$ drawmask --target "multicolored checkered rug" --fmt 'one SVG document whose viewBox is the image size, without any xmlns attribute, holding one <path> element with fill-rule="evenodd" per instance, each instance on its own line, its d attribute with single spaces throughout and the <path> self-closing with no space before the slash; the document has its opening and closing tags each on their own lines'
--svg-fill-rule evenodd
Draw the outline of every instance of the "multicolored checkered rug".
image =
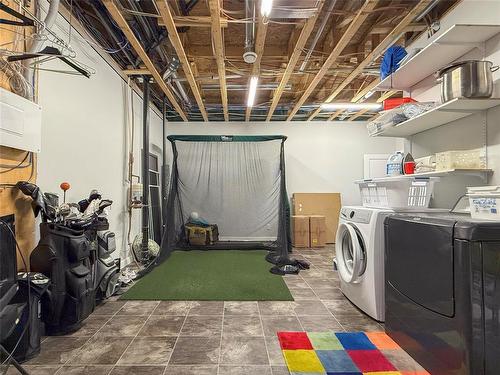
<svg viewBox="0 0 500 375">
<path fill-rule="evenodd" d="M 290 373 L 294 375 L 341 375 L 430 375 L 417 363 L 384 332 L 356 332 L 352 333 L 344 332 L 278 332 L 278 338 Z"/>
</svg>

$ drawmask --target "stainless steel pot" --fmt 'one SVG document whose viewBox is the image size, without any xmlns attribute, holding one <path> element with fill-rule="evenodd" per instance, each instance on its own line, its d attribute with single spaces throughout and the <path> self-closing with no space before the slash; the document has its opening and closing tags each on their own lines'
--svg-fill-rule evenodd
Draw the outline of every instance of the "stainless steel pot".
<svg viewBox="0 0 500 375">
<path fill-rule="evenodd" d="M 498 66 L 493 67 L 491 61 L 470 60 L 454 63 L 449 65 L 438 72 L 441 84 L 441 98 L 444 103 L 455 98 L 488 98 L 492 96 L 493 86 L 492 72 L 498 70 Z"/>
</svg>

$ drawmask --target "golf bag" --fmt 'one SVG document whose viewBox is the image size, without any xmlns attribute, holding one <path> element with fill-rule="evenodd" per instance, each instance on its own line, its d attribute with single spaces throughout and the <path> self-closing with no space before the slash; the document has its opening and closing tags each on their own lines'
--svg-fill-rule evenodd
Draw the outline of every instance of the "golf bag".
<svg viewBox="0 0 500 375">
<path fill-rule="evenodd" d="M 31 270 L 43 274 L 51 279 L 51 284 L 47 292 L 42 299 L 42 319 L 46 326 L 46 332 L 50 335 L 64 334 L 78 329 L 84 319 L 88 317 L 95 307 L 95 291 L 91 274 L 90 249 L 89 242 L 85 235 L 83 230 L 72 229 L 55 223 L 41 223 L 40 227 L 41 237 L 40 242 L 30 256 Z"/>
</svg>

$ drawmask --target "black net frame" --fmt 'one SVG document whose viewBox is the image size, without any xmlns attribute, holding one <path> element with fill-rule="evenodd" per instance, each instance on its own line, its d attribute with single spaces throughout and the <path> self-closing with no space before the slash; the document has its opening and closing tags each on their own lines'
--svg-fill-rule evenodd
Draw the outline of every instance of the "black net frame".
<svg viewBox="0 0 500 375">
<path fill-rule="evenodd" d="M 145 272 L 149 271 L 157 265 L 167 260 L 170 254 L 175 250 L 252 250 L 261 249 L 268 250 L 267 260 L 279 267 L 296 264 L 296 261 L 290 259 L 289 254 L 292 250 L 290 228 L 290 208 L 286 185 L 285 160 L 285 142 L 288 137 L 280 135 L 252 136 L 202 135 L 172 135 L 167 137 L 171 144 L 173 156 L 164 230 L 159 254 Z M 190 204 L 189 188 L 198 183 L 210 182 L 210 173 L 196 171 L 192 163 L 188 165 L 185 154 L 197 152 L 192 150 L 186 152 L 184 144 L 188 144 L 196 149 L 207 147 L 215 147 L 219 150 L 242 148 L 247 152 L 256 151 L 260 157 L 259 148 L 265 147 L 268 153 L 276 153 L 276 157 L 273 161 L 276 165 L 272 169 L 275 174 L 274 187 L 268 187 L 274 192 L 269 200 L 273 200 L 272 207 L 277 210 L 271 216 L 275 217 L 276 237 L 270 240 L 247 240 L 243 241 L 235 240 L 221 240 L 211 244 L 200 246 L 191 245 L 186 237 L 185 225 L 190 213 L 186 206 Z M 253 178 L 252 183 L 259 183 L 254 177 L 241 172 L 236 173 L 239 177 L 236 182 L 231 170 L 229 173 L 230 185 L 236 189 L 241 188 Z M 251 164 L 253 159 L 242 152 L 239 161 L 236 166 L 240 168 L 248 163 Z M 200 153 L 195 156 L 195 163 L 198 156 L 200 165 L 207 162 L 201 159 L 201 155 L 207 157 L 206 153 Z M 188 182 L 185 174 L 199 173 Z M 213 168 L 219 175 L 223 174 L 217 168 Z M 246 212 L 240 212 L 241 218 L 245 217 Z M 208 156 L 217 159 L 217 155 Z M 224 227 L 221 231 L 224 237 Z"/>
</svg>

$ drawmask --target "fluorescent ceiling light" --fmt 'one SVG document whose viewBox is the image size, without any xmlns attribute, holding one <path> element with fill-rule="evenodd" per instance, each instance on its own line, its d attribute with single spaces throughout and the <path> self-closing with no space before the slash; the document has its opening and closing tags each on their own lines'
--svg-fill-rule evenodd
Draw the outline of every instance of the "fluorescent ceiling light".
<svg viewBox="0 0 500 375">
<path fill-rule="evenodd" d="M 365 109 L 370 110 L 377 110 L 381 109 L 382 105 L 379 103 L 351 103 L 347 102 L 349 103 L 325 103 L 321 105 L 321 109 L 328 110 L 338 110 L 342 109 L 349 110 L 361 110 Z"/>
<path fill-rule="evenodd" d="M 250 78 L 249 88 L 247 102 L 247 106 L 250 107 L 252 107 L 254 103 L 255 99 L 258 81 L 258 77 L 254 76 Z"/>
<path fill-rule="evenodd" d="M 264 17 L 269 17 L 271 13 L 272 8 L 273 0 L 262 0 L 261 3 L 261 15 Z"/>
</svg>

